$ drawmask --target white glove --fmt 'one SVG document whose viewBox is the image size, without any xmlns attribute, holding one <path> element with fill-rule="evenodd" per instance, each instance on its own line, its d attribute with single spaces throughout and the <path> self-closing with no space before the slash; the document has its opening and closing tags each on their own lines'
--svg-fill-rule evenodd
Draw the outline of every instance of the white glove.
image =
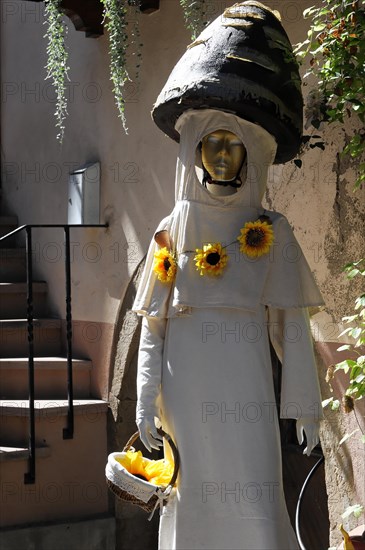
<svg viewBox="0 0 365 550">
<path fill-rule="evenodd" d="M 296 430 L 298 441 L 300 445 L 303 443 L 305 433 L 307 445 L 302 453 L 309 456 L 314 448 L 319 442 L 319 421 L 307 418 L 298 418 L 296 424 Z"/>
<path fill-rule="evenodd" d="M 137 399 L 136 422 L 142 442 L 148 450 L 157 449 L 163 444 L 161 436 L 158 435 L 155 423 L 155 417 L 159 418 L 159 414 L 156 402 L 160 394 L 163 350 L 166 325 L 166 319 L 148 318 L 144 317 L 142 321 L 142 326 L 139 349 L 138 360 L 137 385 Z"/>
<path fill-rule="evenodd" d="M 136 421 L 140 436 L 140 439 L 150 453 L 152 448 L 158 450 L 163 444 L 162 437 L 157 433 L 157 429 L 155 425 L 154 417 L 144 417 Z"/>
</svg>

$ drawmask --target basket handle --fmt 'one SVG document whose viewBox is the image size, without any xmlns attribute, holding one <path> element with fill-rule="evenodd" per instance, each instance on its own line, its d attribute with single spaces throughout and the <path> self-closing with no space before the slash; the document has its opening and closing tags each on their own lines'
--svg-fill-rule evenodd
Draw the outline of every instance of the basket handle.
<svg viewBox="0 0 365 550">
<path fill-rule="evenodd" d="M 178 475 L 180 464 L 180 458 L 179 453 L 175 444 L 170 435 L 160 428 L 157 428 L 157 432 L 163 437 L 164 437 L 169 444 L 171 448 L 173 454 L 174 462 L 174 471 L 171 479 L 168 485 L 174 486 Z M 139 432 L 137 431 L 131 436 L 127 442 L 124 447 L 123 452 L 127 452 L 133 444 L 139 437 Z"/>
</svg>

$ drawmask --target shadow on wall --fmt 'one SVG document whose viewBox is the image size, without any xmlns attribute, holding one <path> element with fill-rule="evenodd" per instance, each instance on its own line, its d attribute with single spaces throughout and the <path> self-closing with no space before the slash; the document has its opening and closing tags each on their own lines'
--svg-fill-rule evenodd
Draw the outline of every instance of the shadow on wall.
<svg viewBox="0 0 365 550">
<path fill-rule="evenodd" d="M 136 291 L 143 269 L 145 260 L 143 259 L 137 267 L 133 275 L 119 309 L 111 357 L 110 390 L 109 396 L 110 406 L 108 420 L 108 453 L 122 450 L 129 437 L 136 431 L 135 417 L 136 401 L 136 391 L 137 361 L 141 322 L 141 318 L 131 311 Z M 116 520 L 116 550 L 150 550 L 157 549 L 157 544 L 159 516 L 158 511 L 149 523 L 148 514 L 137 506 L 119 501 L 110 491 L 109 495 L 110 509 L 114 512 Z M 141 443 L 135 447 L 142 450 L 145 455 L 145 450 Z M 159 458 L 155 452 L 152 458 Z"/>
</svg>

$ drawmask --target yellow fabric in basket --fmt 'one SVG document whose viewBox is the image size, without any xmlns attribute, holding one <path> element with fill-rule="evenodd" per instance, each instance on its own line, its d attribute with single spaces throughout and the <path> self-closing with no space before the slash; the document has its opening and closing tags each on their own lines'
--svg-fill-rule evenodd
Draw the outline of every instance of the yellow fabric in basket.
<svg viewBox="0 0 365 550">
<path fill-rule="evenodd" d="M 116 459 L 127 471 L 133 475 L 139 475 L 146 479 L 149 482 L 155 485 L 168 485 L 172 477 L 174 468 L 173 465 L 164 459 L 150 461 L 144 458 L 141 451 L 134 452 L 132 451 L 127 451 L 125 457 Z"/>
<path fill-rule="evenodd" d="M 146 461 L 143 456 L 141 451 L 135 452 L 127 451 L 126 455 L 122 458 L 117 458 L 116 460 L 130 473 L 134 475 L 139 475 L 145 478 L 145 465 Z"/>
</svg>

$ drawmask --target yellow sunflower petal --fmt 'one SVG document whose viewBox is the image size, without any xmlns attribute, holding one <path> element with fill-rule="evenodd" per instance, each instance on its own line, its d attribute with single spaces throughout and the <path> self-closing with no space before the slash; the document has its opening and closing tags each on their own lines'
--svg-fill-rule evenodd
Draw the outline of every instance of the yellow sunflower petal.
<svg viewBox="0 0 365 550">
<path fill-rule="evenodd" d="M 264 221 L 258 220 L 254 222 L 247 222 L 244 227 L 240 230 L 240 234 L 237 238 L 240 244 L 240 251 L 250 257 L 256 258 L 268 253 L 274 241 L 274 235 L 272 225 Z"/>
<path fill-rule="evenodd" d="M 162 282 L 170 283 L 174 280 L 176 273 L 176 261 L 174 255 L 165 247 L 157 251 L 154 255 L 154 259 L 153 270 L 157 275 L 158 280 Z"/>
<path fill-rule="evenodd" d="M 223 271 L 226 265 L 228 260 L 228 256 L 225 250 L 220 243 L 210 244 L 204 245 L 202 249 L 196 249 L 196 254 L 194 258 L 195 264 L 197 269 L 200 273 L 201 276 L 206 275 L 220 275 Z"/>
</svg>

